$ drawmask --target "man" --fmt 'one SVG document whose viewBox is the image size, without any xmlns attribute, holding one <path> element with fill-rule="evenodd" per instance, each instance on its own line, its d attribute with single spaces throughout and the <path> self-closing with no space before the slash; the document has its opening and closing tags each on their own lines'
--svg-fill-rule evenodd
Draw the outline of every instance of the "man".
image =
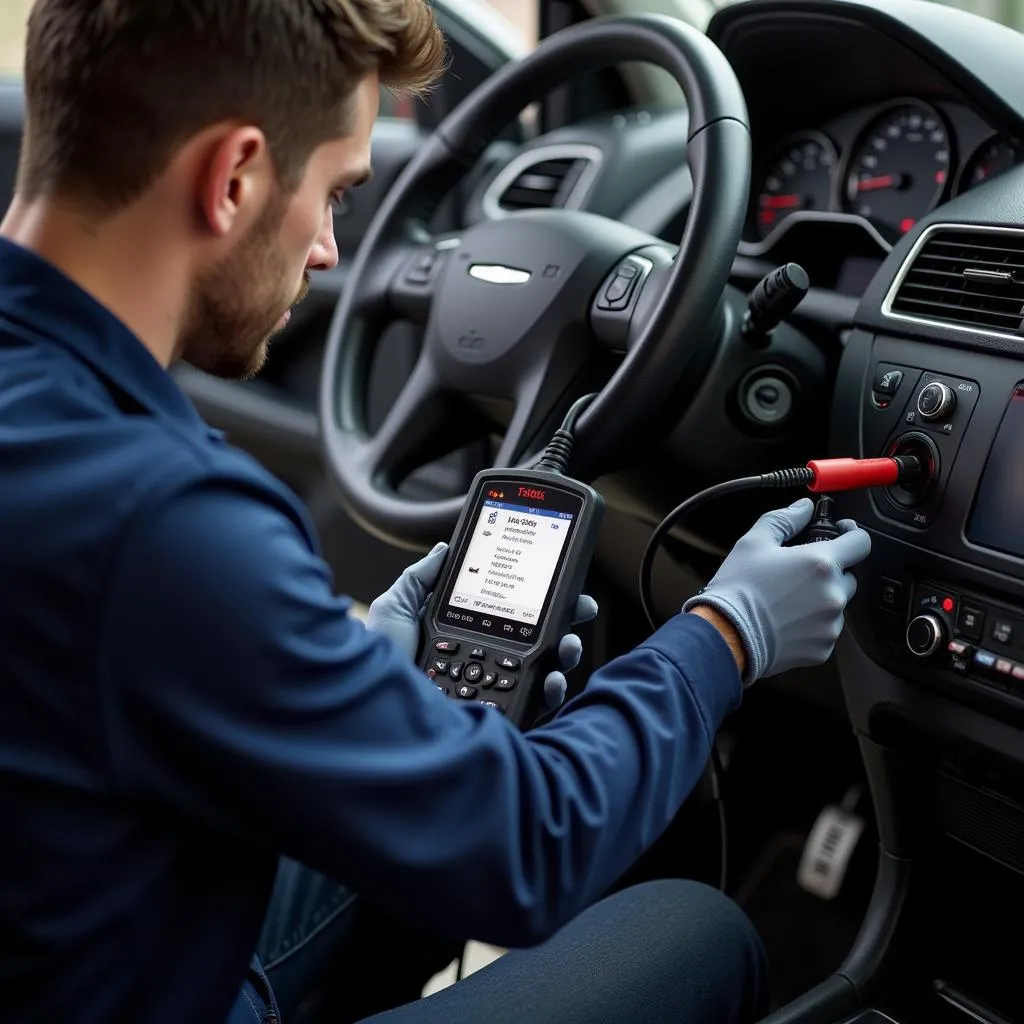
<svg viewBox="0 0 1024 1024">
<path fill-rule="evenodd" d="M 335 595 L 303 508 L 277 481 L 205 427 L 166 371 L 179 358 L 227 378 L 253 375 L 311 273 L 337 264 L 330 205 L 366 176 L 380 84 L 417 92 L 441 71 L 444 44 L 422 0 L 38 0 L 30 18 L 26 60 L 27 123 L 17 193 L 0 229 L 0 806 L 8 836 L 0 851 L 0 980 L 5 1021 L 214 1022 L 285 1019 L 342 1021 L 404 1002 L 386 1021 L 750 1021 L 764 1008 L 760 943 L 735 905 L 705 887 L 671 880 L 600 898 L 670 821 L 702 772 L 716 728 L 754 679 L 829 656 L 855 583 L 847 569 L 868 554 L 868 537 L 848 521 L 834 542 L 782 548 L 810 518 L 809 501 L 764 517 L 738 545 L 704 593 L 638 649 L 601 669 L 550 724 L 523 735 L 490 709 L 448 701 L 415 669 L 416 617 L 437 575 L 443 548 L 416 565 L 373 606 L 367 629 Z M 431 999 L 409 1003 L 418 985 L 468 936 L 524 948 Z M 565 692 L 557 672 L 546 687 L 556 706 Z M 579 658 L 578 641 L 562 644 L 567 669 Z"/>
</svg>

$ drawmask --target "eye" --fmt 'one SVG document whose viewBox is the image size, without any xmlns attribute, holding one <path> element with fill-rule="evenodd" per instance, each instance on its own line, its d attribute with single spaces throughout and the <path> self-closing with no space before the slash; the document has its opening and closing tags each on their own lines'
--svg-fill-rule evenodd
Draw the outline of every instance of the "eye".
<svg viewBox="0 0 1024 1024">
<path fill-rule="evenodd" d="M 341 214 L 347 211 L 348 201 L 344 189 L 339 189 L 332 192 L 329 198 L 329 204 L 333 207 L 334 213 Z"/>
</svg>

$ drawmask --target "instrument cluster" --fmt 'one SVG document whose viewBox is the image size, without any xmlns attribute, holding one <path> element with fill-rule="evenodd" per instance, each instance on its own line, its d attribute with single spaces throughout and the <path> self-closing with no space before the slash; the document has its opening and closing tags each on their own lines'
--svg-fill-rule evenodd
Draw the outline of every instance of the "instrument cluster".
<svg viewBox="0 0 1024 1024">
<path fill-rule="evenodd" d="M 815 128 L 794 132 L 765 149 L 755 164 L 751 203 L 742 249 L 749 255 L 767 254 L 795 225 L 858 223 L 884 253 L 921 218 L 941 203 L 991 180 L 1024 160 L 1024 148 L 1014 140 L 994 132 L 968 109 L 954 104 L 933 104 L 917 98 L 903 98 L 848 113 Z"/>
</svg>

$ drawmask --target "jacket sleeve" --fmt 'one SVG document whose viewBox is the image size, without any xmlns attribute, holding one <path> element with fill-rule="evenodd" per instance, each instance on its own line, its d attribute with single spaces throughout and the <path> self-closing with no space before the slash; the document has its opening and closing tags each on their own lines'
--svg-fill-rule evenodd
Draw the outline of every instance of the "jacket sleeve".
<svg viewBox="0 0 1024 1024">
<path fill-rule="evenodd" d="M 599 897 L 663 831 L 702 774 L 719 721 L 740 701 L 741 682 L 728 646 L 712 626 L 698 616 L 678 615 L 645 643 L 592 675 L 583 693 L 546 725 L 523 734 L 490 708 L 446 699 L 386 638 L 366 630 L 332 589 L 330 574 L 297 522 L 270 498 L 224 481 L 189 486 L 138 519 L 111 572 L 100 640 L 100 676 L 113 784 L 123 799 L 144 800 L 231 838 L 292 857 L 338 879 L 413 923 L 512 947 L 538 942 Z"/>
</svg>

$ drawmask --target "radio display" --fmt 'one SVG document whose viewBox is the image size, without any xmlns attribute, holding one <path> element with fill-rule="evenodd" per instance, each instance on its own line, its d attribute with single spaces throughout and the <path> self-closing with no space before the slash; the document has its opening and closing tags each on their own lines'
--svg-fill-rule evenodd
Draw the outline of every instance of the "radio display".
<svg viewBox="0 0 1024 1024">
<path fill-rule="evenodd" d="M 576 494 L 551 487 L 527 486 L 511 481 L 489 484 L 479 498 L 479 509 L 440 609 L 440 625 L 450 625 L 527 644 L 535 641 L 548 606 L 553 583 L 564 560 L 583 502 Z"/>
<path fill-rule="evenodd" d="M 986 463 L 968 522 L 966 537 L 971 543 L 1024 559 L 1024 382 L 1018 382 L 997 433 Z"/>
</svg>

